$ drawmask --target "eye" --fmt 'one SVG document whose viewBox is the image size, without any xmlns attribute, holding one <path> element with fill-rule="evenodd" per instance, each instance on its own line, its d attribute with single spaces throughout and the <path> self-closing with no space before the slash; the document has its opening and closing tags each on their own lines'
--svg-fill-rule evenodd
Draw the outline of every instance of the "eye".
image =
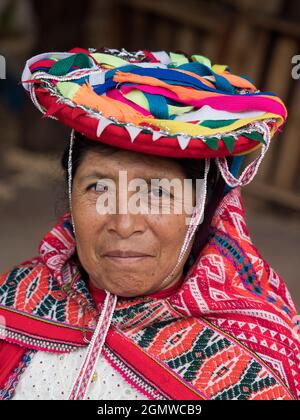
<svg viewBox="0 0 300 420">
<path fill-rule="evenodd" d="M 156 198 L 160 198 L 165 197 L 169 195 L 169 192 L 165 190 L 161 187 L 154 187 L 150 189 L 150 193 Z"/>
<path fill-rule="evenodd" d="M 94 183 L 88 186 L 87 189 L 89 191 L 100 192 L 98 193 L 106 192 L 108 190 L 108 186 L 105 184 L 98 181 L 97 183 Z"/>
</svg>

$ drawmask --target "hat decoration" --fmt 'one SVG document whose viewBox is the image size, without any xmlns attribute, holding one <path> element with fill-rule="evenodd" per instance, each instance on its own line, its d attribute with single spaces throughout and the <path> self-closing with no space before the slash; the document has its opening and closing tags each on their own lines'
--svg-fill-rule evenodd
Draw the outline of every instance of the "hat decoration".
<svg viewBox="0 0 300 420">
<path fill-rule="evenodd" d="M 282 101 L 272 93 L 259 91 L 247 77 L 233 75 L 227 65 L 212 65 L 208 58 L 198 55 L 193 55 L 190 60 L 183 54 L 161 51 L 156 52 L 142 51 L 132 52 L 105 48 L 101 50 L 76 48 L 66 53 L 47 53 L 38 55 L 27 61 L 22 77 L 22 82 L 37 108 L 47 117 L 55 118 L 91 139 L 134 151 L 172 157 L 212 158 L 246 154 L 266 143 L 258 122 L 266 122 L 272 135 L 282 126 L 286 119 L 287 111 Z"/>
</svg>

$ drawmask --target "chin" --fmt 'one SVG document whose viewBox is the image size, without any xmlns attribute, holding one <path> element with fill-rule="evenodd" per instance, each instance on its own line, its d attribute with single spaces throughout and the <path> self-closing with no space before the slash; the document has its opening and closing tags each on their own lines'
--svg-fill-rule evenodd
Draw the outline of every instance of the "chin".
<svg viewBox="0 0 300 420">
<path fill-rule="evenodd" d="M 146 288 L 145 284 L 140 281 L 132 279 L 129 283 L 128 279 L 124 285 L 124 278 L 123 281 L 118 280 L 120 281 L 113 280 L 107 285 L 106 290 L 121 297 L 132 297 L 143 296 L 147 294 L 152 293 L 154 285 L 148 286 Z"/>
</svg>

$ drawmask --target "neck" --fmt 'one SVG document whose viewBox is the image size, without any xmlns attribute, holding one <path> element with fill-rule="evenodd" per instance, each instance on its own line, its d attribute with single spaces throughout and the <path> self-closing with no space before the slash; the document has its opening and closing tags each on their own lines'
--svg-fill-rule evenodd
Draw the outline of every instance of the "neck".
<svg viewBox="0 0 300 420">
<path fill-rule="evenodd" d="M 179 288 L 184 280 L 184 276 L 185 275 L 181 274 L 175 278 L 173 282 L 164 288 L 148 294 L 144 295 L 145 297 L 162 298 L 170 296 L 173 292 Z M 88 281 L 88 288 L 96 303 L 97 304 L 101 303 L 104 301 L 106 294 L 104 290 L 98 287 L 92 282 L 91 278 L 89 278 Z"/>
</svg>

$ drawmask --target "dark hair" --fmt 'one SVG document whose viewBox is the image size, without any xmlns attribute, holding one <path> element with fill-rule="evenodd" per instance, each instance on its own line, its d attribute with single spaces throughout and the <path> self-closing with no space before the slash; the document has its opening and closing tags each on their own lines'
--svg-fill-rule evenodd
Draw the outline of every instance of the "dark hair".
<svg viewBox="0 0 300 420">
<path fill-rule="evenodd" d="M 198 256 L 201 250 L 207 241 L 208 237 L 209 229 L 213 215 L 219 203 L 223 196 L 225 184 L 214 161 L 212 159 L 207 182 L 207 195 L 205 209 L 205 216 L 203 222 L 199 227 L 196 233 L 192 250 L 184 270 L 186 272 Z M 87 138 L 79 132 L 75 132 L 74 138 L 74 142 L 72 150 L 72 182 L 79 166 L 88 151 L 96 151 L 110 154 L 115 153 L 121 149 L 115 147 L 94 141 Z M 168 158 L 177 162 L 182 168 L 187 178 L 192 180 L 195 186 L 196 179 L 202 177 L 204 173 L 204 159 L 178 158 Z M 65 149 L 61 158 L 61 165 L 63 169 L 65 178 L 65 185 L 68 186 L 68 170 L 69 144 Z"/>
</svg>

